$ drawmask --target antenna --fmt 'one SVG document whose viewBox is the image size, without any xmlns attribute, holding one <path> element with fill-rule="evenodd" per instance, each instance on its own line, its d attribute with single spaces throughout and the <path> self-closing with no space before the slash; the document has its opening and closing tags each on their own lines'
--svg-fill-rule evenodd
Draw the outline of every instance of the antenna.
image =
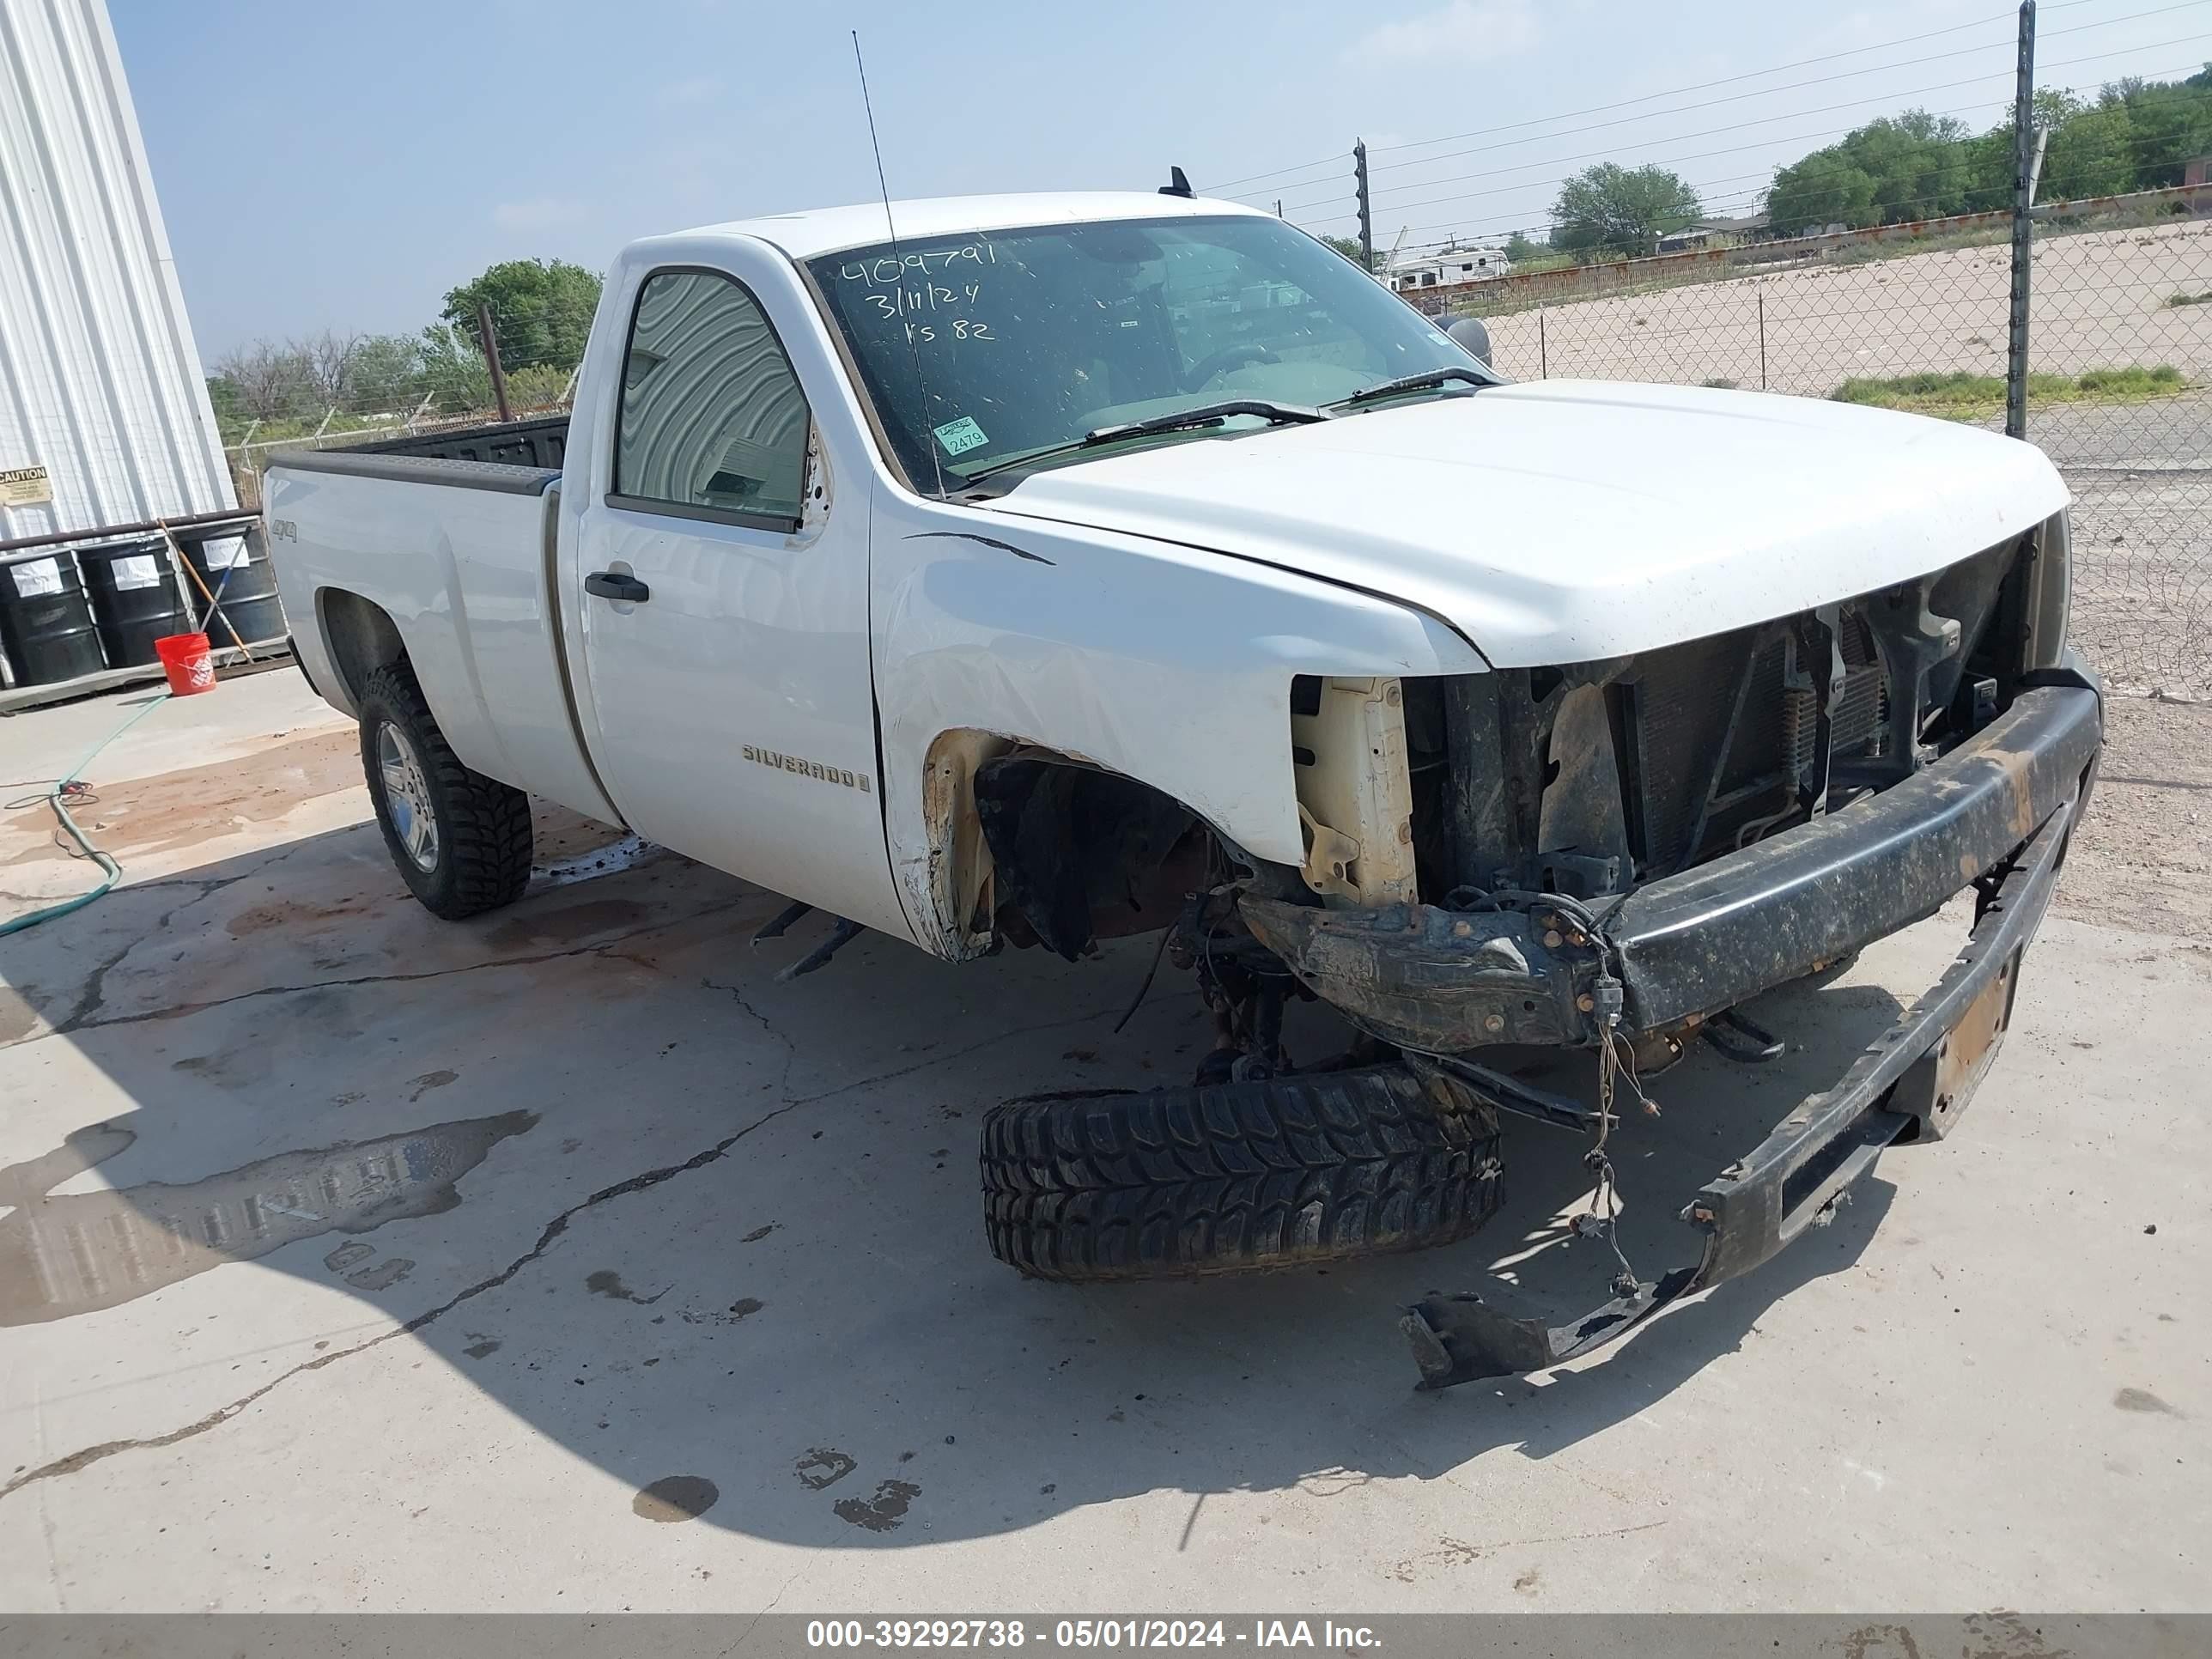
<svg viewBox="0 0 2212 1659">
<path fill-rule="evenodd" d="M 898 239 L 874 120 L 857 29 L 851 31 L 861 91 L 885 214 L 890 243 L 899 270 L 896 317 L 905 330 L 921 401 L 921 414 L 940 499 L 947 495 L 942 465 L 933 434 L 926 430 L 933 410 L 914 330 L 904 316 L 905 268 Z"/>
</svg>

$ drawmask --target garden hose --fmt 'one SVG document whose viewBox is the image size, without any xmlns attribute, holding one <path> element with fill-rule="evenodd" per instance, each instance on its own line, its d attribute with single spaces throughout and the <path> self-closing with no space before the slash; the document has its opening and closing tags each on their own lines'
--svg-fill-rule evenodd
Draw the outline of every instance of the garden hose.
<svg viewBox="0 0 2212 1659">
<path fill-rule="evenodd" d="M 71 794 L 82 793 L 78 787 L 81 775 L 105 748 L 172 696 L 166 690 L 153 696 L 86 752 L 66 773 L 33 799 L 44 799 L 51 805 L 61 824 L 83 854 L 97 864 L 104 873 L 99 884 L 87 892 L 0 923 L 0 938 L 21 932 L 43 922 L 82 908 L 105 895 L 122 876 L 121 865 L 114 859 L 93 845 L 70 814 L 66 802 Z"/>
</svg>

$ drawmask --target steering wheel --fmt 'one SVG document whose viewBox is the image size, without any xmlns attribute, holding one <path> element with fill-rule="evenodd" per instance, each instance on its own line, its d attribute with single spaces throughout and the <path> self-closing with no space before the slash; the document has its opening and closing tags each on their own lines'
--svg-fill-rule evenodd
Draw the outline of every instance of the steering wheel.
<svg viewBox="0 0 2212 1659">
<path fill-rule="evenodd" d="M 1216 374 L 1229 368 L 1248 362 L 1273 363 L 1280 361 L 1277 354 L 1263 343 L 1256 342 L 1243 342 L 1230 344 L 1211 354 L 1193 366 L 1183 376 L 1183 386 L 1186 391 L 1195 391 Z"/>
</svg>

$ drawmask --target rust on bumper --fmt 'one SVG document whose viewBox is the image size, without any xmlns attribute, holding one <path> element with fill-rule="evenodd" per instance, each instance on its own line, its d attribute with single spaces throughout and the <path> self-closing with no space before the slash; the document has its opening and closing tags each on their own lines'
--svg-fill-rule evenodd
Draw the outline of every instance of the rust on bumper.
<svg viewBox="0 0 2212 1659">
<path fill-rule="evenodd" d="M 1655 1031 L 1717 1012 L 1801 976 L 1923 917 L 2010 858 L 2057 812 L 2086 794 L 2102 739 L 2099 692 L 2087 680 L 2028 687 L 1984 730 L 1908 779 L 1869 799 L 1630 893 L 1605 915 L 1602 942 L 1579 929 L 1568 906 L 1553 910 L 1535 895 L 1513 907 L 1463 913 L 1413 902 L 1366 911 L 1327 910 L 1249 895 L 1238 905 L 1248 927 L 1313 992 L 1400 1047 L 1448 1054 L 1502 1043 L 1594 1046 L 1600 1032 L 1591 992 L 1609 951 L 1624 992 L 1623 1030 Z"/>
<path fill-rule="evenodd" d="M 1623 1031 L 1652 1031 L 1721 1012 L 1930 915 L 1968 885 L 1978 894 L 1975 929 L 1947 973 L 1828 1089 L 1803 1099 L 1772 1135 L 1700 1188 L 1680 1213 L 1703 1237 L 1698 1262 L 1648 1281 L 1624 1273 L 1607 1304 L 1561 1323 L 1509 1315 L 1472 1295 L 1426 1297 L 1401 1320 L 1427 1389 L 1555 1365 L 1619 1339 L 1679 1298 L 1755 1268 L 1821 1218 L 1894 1140 L 1948 1133 L 1988 1069 L 2009 1025 L 2022 956 L 2048 908 L 2071 828 L 2087 802 L 2101 746 L 2101 702 L 2095 683 L 2074 670 L 2044 674 L 1979 732 L 1902 781 L 1855 805 L 1594 907 L 1602 915 L 1540 895 L 1497 896 L 1492 908 L 1465 913 L 1413 904 L 1363 913 L 1324 911 L 1248 896 L 1239 902 L 1248 926 L 1307 986 L 1377 1035 L 1480 1079 L 1481 1069 L 1449 1057 L 1497 1043 L 1596 1044 L 1606 989 L 1620 997 Z"/>
<path fill-rule="evenodd" d="M 1680 1297 L 1740 1275 L 1761 1264 L 1826 1215 L 1844 1192 L 1871 1168 L 1881 1150 L 1900 1138 L 1947 1133 L 1992 1061 L 2009 1022 L 2023 953 L 2047 910 L 2079 798 L 2057 808 L 2013 859 L 1989 874 L 1976 927 L 1943 978 L 1867 1048 L 1833 1087 L 1805 1098 L 1771 1136 L 1701 1188 L 1680 1217 L 1704 1235 L 1698 1262 L 1653 1280 L 1624 1284 L 1613 1301 L 1562 1324 L 1507 1315 L 1474 1295 L 1431 1296 L 1406 1310 L 1403 1322 L 1426 1389 L 1559 1364 L 1619 1339 Z"/>
</svg>

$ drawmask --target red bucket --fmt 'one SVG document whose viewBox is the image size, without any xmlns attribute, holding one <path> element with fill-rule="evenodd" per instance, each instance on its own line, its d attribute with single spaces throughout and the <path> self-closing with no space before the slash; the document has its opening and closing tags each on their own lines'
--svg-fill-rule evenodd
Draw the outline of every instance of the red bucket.
<svg viewBox="0 0 2212 1659">
<path fill-rule="evenodd" d="M 182 697 L 212 690 L 216 683 L 215 670 L 207 635 L 197 632 L 162 637 L 154 641 L 157 656 L 165 672 L 173 696 Z"/>
</svg>

